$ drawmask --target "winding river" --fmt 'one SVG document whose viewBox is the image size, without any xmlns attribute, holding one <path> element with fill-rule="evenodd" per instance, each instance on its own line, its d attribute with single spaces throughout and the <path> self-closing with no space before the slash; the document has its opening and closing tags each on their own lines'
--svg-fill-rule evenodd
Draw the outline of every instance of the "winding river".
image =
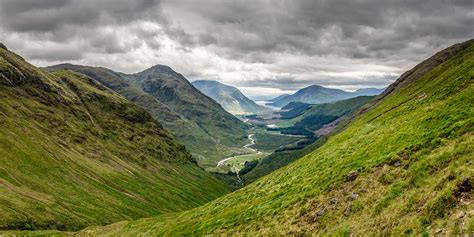
<svg viewBox="0 0 474 237">
<path fill-rule="evenodd" d="M 261 154 L 262 152 L 252 148 L 250 147 L 255 144 L 254 134 L 250 134 L 249 133 L 248 138 L 251 142 L 250 143 L 243 146 L 243 148 L 245 148 L 251 151 L 256 154 Z M 218 162 L 216 167 L 218 167 L 224 164 L 227 161 L 236 158 L 249 155 L 250 154 L 244 154 L 246 155 L 232 156 L 228 157 L 219 161 Z"/>
</svg>

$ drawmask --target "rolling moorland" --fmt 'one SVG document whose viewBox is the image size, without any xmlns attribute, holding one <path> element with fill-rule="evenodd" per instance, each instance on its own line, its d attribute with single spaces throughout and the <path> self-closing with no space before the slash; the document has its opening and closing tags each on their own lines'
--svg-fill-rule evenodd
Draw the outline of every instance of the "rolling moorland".
<svg viewBox="0 0 474 237">
<path fill-rule="evenodd" d="M 184 210 L 201 205 L 229 191 L 227 187 L 197 166 L 195 161 L 182 144 L 148 113 L 111 90 L 80 74 L 62 70 L 51 73 L 35 67 L 0 44 L 0 229 L 18 229 L 27 230 L 44 229 L 77 230 L 93 225 L 102 225 L 124 220 L 130 220 Z"/>
<path fill-rule="evenodd" d="M 472 200 L 474 180 L 473 117 L 474 39 L 445 49 L 405 73 L 379 96 L 357 112 L 357 116 L 349 122 L 336 134 L 328 138 L 326 142 L 304 157 L 257 180 L 245 187 L 201 206 L 181 213 L 175 213 L 134 221 L 126 221 L 103 227 L 92 227 L 81 231 L 78 235 L 178 235 L 231 234 L 272 235 L 362 235 L 369 233 L 394 236 L 428 234 L 462 235 L 474 232 L 474 204 Z"/>
<path fill-rule="evenodd" d="M 62 64 L 46 68 L 52 71 L 64 69 L 71 70 L 88 76 L 98 81 L 146 110 L 169 130 L 176 135 L 179 140 L 185 144 L 187 148 L 195 157 L 200 167 L 211 167 L 216 165 L 218 160 L 232 154 L 239 154 L 248 152 L 241 147 L 248 142 L 247 133 L 248 126 L 227 112 L 217 103 L 197 90 L 182 75 L 177 73 L 167 66 L 157 65 L 142 72 L 134 74 L 126 74 L 117 72 L 104 68 L 74 65 L 70 64 Z"/>
</svg>

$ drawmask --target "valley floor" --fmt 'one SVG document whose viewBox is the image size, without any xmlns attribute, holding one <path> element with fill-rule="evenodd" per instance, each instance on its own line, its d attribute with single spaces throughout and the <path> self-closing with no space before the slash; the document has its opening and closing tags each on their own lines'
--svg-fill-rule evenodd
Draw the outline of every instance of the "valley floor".
<svg viewBox="0 0 474 237">
<path fill-rule="evenodd" d="M 248 138 L 250 142 L 241 148 L 245 149 L 248 153 L 240 155 L 232 155 L 224 158 L 218 161 L 216 167 L 209 167 L 205 169 L 207 171 L 225 174 L 229 172 L 237 174 L 244 168 L 246 163 L 259 160 L 271 154 L 277 148 L 291 144 L 306 138 L 305 136 L 281 134 L 277 132 L 268 131 L 260 128 L 252 128 L 249 132 Z"/>
</svg>

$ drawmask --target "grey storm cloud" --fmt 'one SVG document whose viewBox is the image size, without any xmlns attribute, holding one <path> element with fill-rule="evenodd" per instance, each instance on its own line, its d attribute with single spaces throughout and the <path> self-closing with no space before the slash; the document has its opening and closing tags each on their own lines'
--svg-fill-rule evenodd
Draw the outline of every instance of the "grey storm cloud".
<svg viewBox="0 0 474 237">
<path fill-rule="evenodd" d="M 474 4 L 472 0 L 395 1 L 391 0 L 247 0 L 232 1 L 210 0 L 0 0 L 0 41 L 39 65 L 66 61 L 110 67 L 115 70 L 131 72 L 141 70 L 154 64 L 166 63 L 193 79 L 211 78 L 243 87 L 262 87 L 286 90 L 293 90 L 316 83 L 338 87 L 386 86 L 400 74 L 428 56 L 448 46 L 474 37 Z"/>
<path fill-rule="evenodd" d="M 87 27 L 95 27 L 101 25 L 120 24 L 139 19 L 146 19 L 159 18 L 159 1 L 153 0 L 135 0 L 133 1 L 123 0 L 28 0 L 1 0 L 0 16 L 2 20 L 2 26 L 9 30 L 23 32 L 51 33 L 55 33 L 64 28 L 78 26 Z"/>
<path fill-rule="evenodd" d="M 98 53 L 123 53 L 139 45 L 139 43 L 120 43 L 121 36 L 112 30 L 107 30 L 106 28 L 120 27 L 136 21 L 150 20 L 165 23 L 161 13 L 159 1 L 155 0 L 101 0 L 97 1 L 93 0 L 0 0 L 0 28 L 3 34 L 17 33 L 26 36 L 26 40 L 43 42 L 46 47 L 43 48 L 45 61 L 53 61 L 59 59 L 67 59 L 74 60 L 84 55 L 84 50 L 88 50 Z M 59 44 L 53 45 L 47 43 L 66 43 L 72 40 L 78 41 L 76 45 L 69 45 L 70 49 L 66 49 L 62 56 L 60 50 L 65 46 Z M 32 60 L 39 58 L 39 54 L 30 50 L 26 53 L 31 55 Z M 134 34 L 146 33 L 134 30 Z M 72 51 L 78 51 L 77 55 L 72 55 Z M 13 44 L 21 44 L 20 41 Z"/>
<path fill-rule="evenodd" d="M 304 54 L 335 54 L 343 56 L 360 58 L 367 57 L 383 58 L 393 55 L 392 52 L 409 47 L 413 43 L 422 41 L 435 48 L 451 40 L 463 39 L 472 36 L 473 12 L 473 1 L 385 1 L 381 0 L 359 1 L 328 0 L 322 1 L 309 0 L 265 1 L 216 1 L 175 1 L 167 4 L 175 4 L 183 16 L 195 21 L 201 21 L 203 28 L 188 27 L 187 22 L 174 27 L 182 27 L 182 31 L 174 30 L 180 34 L 175 38 L 183 44 L 192 47 L 203 43 L 201 38 L 195 35 L 206 32 L 222 52 L 229 57 L 260 61 L 258 52 L 296 52 Z"/>
</svg>

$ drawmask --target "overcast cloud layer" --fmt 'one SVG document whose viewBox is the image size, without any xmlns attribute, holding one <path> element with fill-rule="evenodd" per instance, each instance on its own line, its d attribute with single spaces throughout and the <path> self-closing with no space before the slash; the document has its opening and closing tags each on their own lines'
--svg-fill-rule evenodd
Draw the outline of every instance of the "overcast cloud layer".
<svg viewBox="0 0 474 237">
<path fill-rule="evenodd" d="M 43 66 L 66 62 L 105 67 L 124 72 L 137 72 L 157 64 L 165 64 L 184 74 L 190 80 L 205 79 L 216 80 L 239 87 L 248 95 L 276 95 L 314 84 L 349 90 L 365 87 L 385 87 L 402 73 L 427 57 L 448 46 L 474 37 L 474 8 L 472 0 L 460 1 L 406 1 L 358 0 L 354 1 L 330 0 L 323 1 L 309 0 L 243 0 L 237 1 L 187 0 L 0 0 L 0 41 L 35 64 Z"/>
</svg>

